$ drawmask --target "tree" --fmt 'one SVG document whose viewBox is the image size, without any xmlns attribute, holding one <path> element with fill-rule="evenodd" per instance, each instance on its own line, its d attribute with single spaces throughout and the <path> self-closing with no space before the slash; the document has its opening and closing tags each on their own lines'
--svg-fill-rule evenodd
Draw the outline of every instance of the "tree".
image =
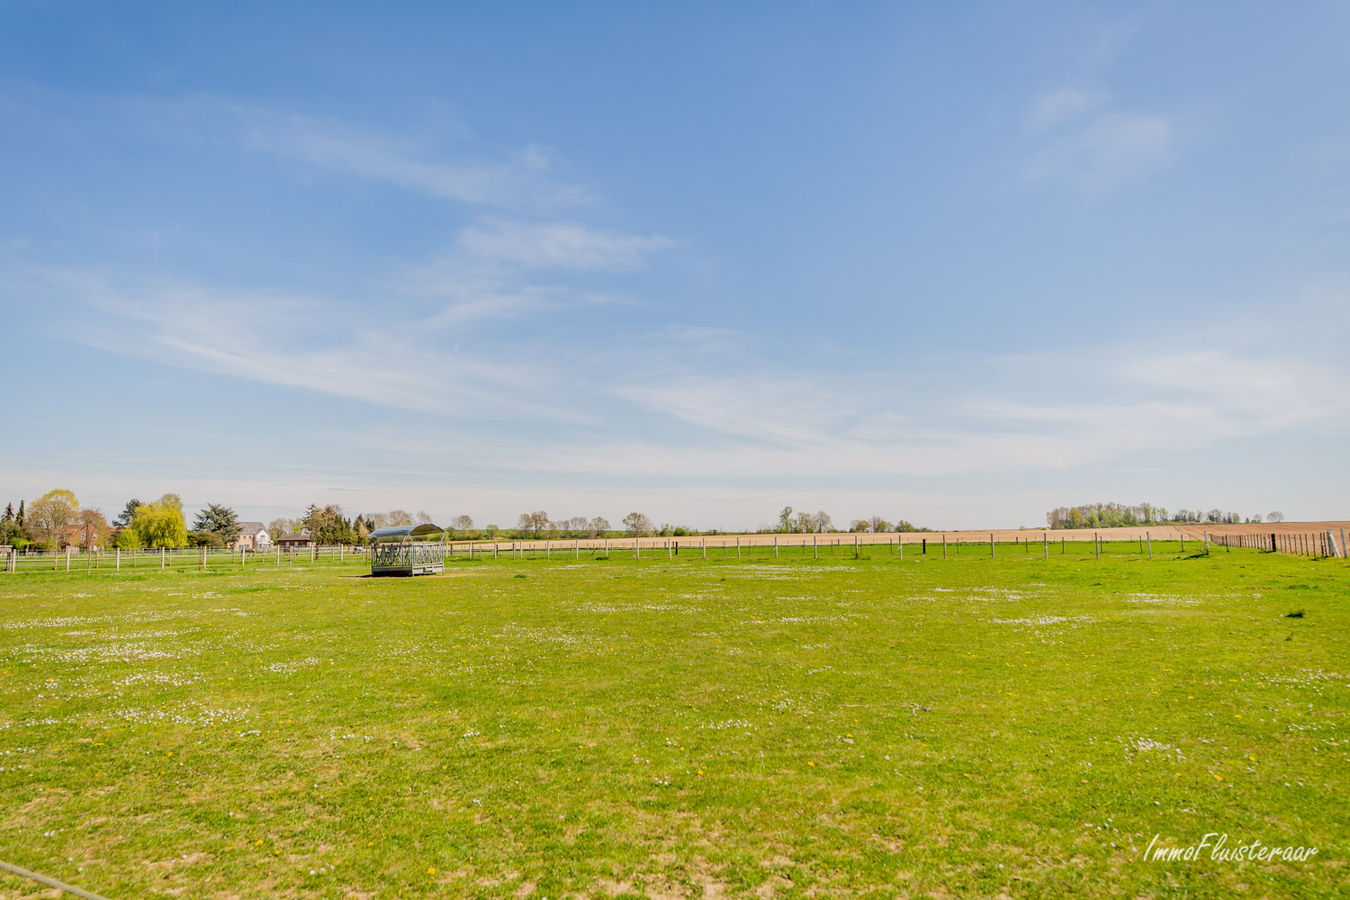
<svg viewBox="0 0 1350 900">
<path fill-rule="evenodd" d="M 225 543 L 221 535 L 210 531 L 195 530 L 187 532 L 186 545 L 190 547 L 206 547 L 212 549 L 219 549 L 224 547 Z"/>
<path fill-rule="evenodd" d="M 143 504 L 138 500 L 133 498 L 127 502 L 124 508 L 113 522 L 113 524 L 116 528 L 123 529 L 129 527 L 134 519 L 136 509 Z"/>
<path fill-rule="evenodd" d="M 868 522 L 871 532 L 876 533 L 882 533 L 891 531 L 892 525 L 880 516 L 872 516 Z"/>
<path fill-rule="evenodd" d="M 19 546 L 23 541 L 23 531 L 18 522 L 11 502 L 7 506 L 3 517 L 0 517 L 0 545 Z"/>
<path fill-rule="evenodd" d="M 21 529 L 26 529 L 25 502 L 21 500 L 19 509 L 16 515 L 16 521 L 20 528 Z"/>
<path fill-rule="evenodd" d="M 84 508 L 79 511 L 77 519 L 81 540 L 81 546 L 87 549 L 105 546 L 109 541 L 111 534 L 110 526 L 101 510 L 94 508 Z"/>
<path fill-rule="evenodd" d="M 167 494 L 158 501 L 138 506 L 130 529 L 141 546 L 150 547 L 175 547 L 184 546 L 187 542 L 187 530 L 181 509 L 181 502 L 177 495 Z"/>
<path fill-rule="evenodd" d="M 467 532 L 473 529 L 474 524 L 472 518 L 467 515 L 460 515 L 455 517 L 451 521 L 451 527 L 457 531 Z"/>
<path fill-rule="evenodd" d="M 1281 523 L 1284 521 L 1285 517 L 1283 513 L 1279 511 L 1273 511 L 1268 513 L 1266 517 L 1268 522 L 1273 523 Z"/>
<path fill-rule="evenodd" d="M 830 516 L 823 511 L 818 511 L 813 518 L 815 531 L 821 533 L 830 532 L 835 529 Z"/>
<path fill-rule="evenodd" d="M 543 532 L 550 528 L 550 520 L 548 514 L 543 510 L 530 513 L 523 513 L 518 518 L 517 531 L 521 537 L 539 538 Z"/>
<path fill-rule="evenodd" d="M 418 511 L 414 518 L 414 524 L 434 524 L 431 516 L 425 511 Z"/>
<path fill-rule="evenodd" d="M 276 517 L 268 525 L 266 529 L 269 535 L 274 539 L 292 534 L 295 530 L 293 520 L 283 517 Z"/>
<path fill-rule="evenodd" d="M 653 530 L 653 525 L 648 517 L 638 512 L 632 512 L 625 516 L 622 522 L 629 534 L 636 537 L 648 534 Z"/>
<path fill-rule="evenodd" d="M 315 541 L 321 544 L 345 544 L 354 542 L 356 536 L 349 520 L 343 517 L 341 506 L 332 503 L 321 508 L 312 503 L 298 524 L 309 530 Z"/>
<path fill-rule="evenodd" d="M 193 531 L 215 534 L 219 537 L 221 546 L 232 544 L 239 536 L 241 529 L 236 512 L 232 509 L 221 504 L 208 504 L 208 506 L 199 512 L 193 525 Z"/>
<path fill-rule="evenodd" d="M 602 537 L 606 535 L 611 527 L 609 521 L 601 517 L 596 517 L 591 519 L 587 526 L 587 529 L 591 537 Z"/>
<path fill-rule="evenodd" d="M 75 523 L 79 504 L 73 493 L 67 490 L 56 489 L 42 495 L 27 511 L 27 523 L 29 528 L 53 550 L 58 550 L 68 541 L 68 532 Z"/>
<path fill-rule="evenodd" d="M 789 506 L 785 506 L 779 514 L 779 521 L 778 530 L 781 532 L 789 532 L 793 530 L 793 518 L 792 520 L 793 509 Z"/>
<path fill-rule="evenodd" d="M 378 513 L 372 514 L 369 520 L 372 525 L 372 529 L 414 524 L 411 514 L 404 510 L 395 509 L 385 513 Z"/>
</svg>

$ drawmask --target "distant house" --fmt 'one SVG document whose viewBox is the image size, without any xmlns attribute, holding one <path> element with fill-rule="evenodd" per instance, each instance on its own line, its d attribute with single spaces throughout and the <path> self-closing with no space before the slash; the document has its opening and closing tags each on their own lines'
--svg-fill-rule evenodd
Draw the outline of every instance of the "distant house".
<svg viewBox="0 0 1350 900">
<path fill-rule="evenodd" d="M 315 540 L 309 531 L 306 529 L 294 534 L 278 538 L 274 541 L 278 546 L 284 549 L 292 549 L 305 548 L 315 545 Z"/>
<path fill-rule="evenodd" d="M 257 551 L 271 544 L 271 539 L 262 522 L 240 522 L 241 530 L 233 545 L 234 549 L 238 550 Z"/>
</svg>

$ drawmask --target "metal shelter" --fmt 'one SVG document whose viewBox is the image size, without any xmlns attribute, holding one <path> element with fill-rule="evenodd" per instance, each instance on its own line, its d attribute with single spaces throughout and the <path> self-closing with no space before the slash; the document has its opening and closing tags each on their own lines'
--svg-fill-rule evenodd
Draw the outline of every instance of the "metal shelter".
<svg viewBox="0 0 1350 900">
<path fill-rule="evenodd" d="M 375 530 L 370 536 L 371 574 L 375 576 L 407 576 L 442 573 L 444 568 L 444 556 L 445 546 L 443 541 L 423 541 L 416 538 L 442 533 L 443 529 L 433 524 L 392 526 Z"/>
</svg>

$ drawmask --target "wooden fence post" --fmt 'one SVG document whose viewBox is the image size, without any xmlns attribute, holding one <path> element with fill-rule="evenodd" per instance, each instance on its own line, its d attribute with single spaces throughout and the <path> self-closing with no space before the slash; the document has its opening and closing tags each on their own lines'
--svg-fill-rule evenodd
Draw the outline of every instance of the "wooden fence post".
<svg viewBox="0 0 1350 900">
<path fill-rule="evenodd" d="M 945 533 L 943 533 L 942 538 L 942 547 L 943 559 L 945 560 L 948 558 L 947 553 L 947 541 Z"/>
<path fill-rule="evenodd" d="M 855 559 L 860 558 L 860 553 L 859 549 L 860 545 L 860 538 L 859 534 L 855 533 Z"/>
<path fill-rule="evenodd" d="M 1044 558 L 1048 560 L 1048 532 L 1043 532 L 1044 554 Z"/>
<path fill-rule="evenodd" d="M 1100 560 L 1100 544 L 1099 533 L 1094 532 L 1094 543 L 1096 558 L 1098 560 Z"/>
<path fill-rule="evenodd" d="M 813 558 L 818 560 L 818 535 L 813 534 Z"/>
<path fill-rule="evenodd" d="M 991 553 L 991 559 L 995 558 L 995 546 L 994 537 L 993 533 L 990 533 Z"/>
<path fill-rule="evenodd" d="M 1148 552 L 1148 556 L 1151 560 L 1153 556 L 1151 549 L 1151 535 L 1147 531 L 1145 537 L 1147 542 Z"/>
<path fill-rule="evenodd" d="M 898 559 L 903 560 L 903 534 L 897 534 Z"/>
<path fill-rule="evenodd" d="M 739 559 L 741 558 L 740 547 L 740 538 L 738 534 L 735 539 L 736 551 L 736 558 Z"/>
<path fill-rule="evenodd" d="M 706 560 L 707 556 L 706 550 L 707 548 L 706 536 L 701 537 L 701 550 L 702 558 Z"/>
</svg>

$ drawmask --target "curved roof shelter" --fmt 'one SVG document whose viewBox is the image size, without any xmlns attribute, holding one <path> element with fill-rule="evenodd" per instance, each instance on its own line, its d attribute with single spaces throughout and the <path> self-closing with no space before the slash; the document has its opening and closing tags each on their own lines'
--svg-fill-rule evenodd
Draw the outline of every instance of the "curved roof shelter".
<svg viewBox="0 0 1350 900">
<path fill-rule="evenodd" d="M 444 529 L 429 522 L 418 525 L 400 525 L 377 529 L 370 534 L 372 575 L 383 576 L 434 574 L 443 572 L 444 544 L 439 541 L 416 540 L 430 535 L 442 533 Z"/>
<path fill-rule="evenodd" d="M 395 540 L 407 537 L 412 538 L 442 533 L 445 529 L 430 523 L 415 525 L 401 525 L 382 528 L 373 531 L 369 536 L 371 540 Z"/>
</svg>

